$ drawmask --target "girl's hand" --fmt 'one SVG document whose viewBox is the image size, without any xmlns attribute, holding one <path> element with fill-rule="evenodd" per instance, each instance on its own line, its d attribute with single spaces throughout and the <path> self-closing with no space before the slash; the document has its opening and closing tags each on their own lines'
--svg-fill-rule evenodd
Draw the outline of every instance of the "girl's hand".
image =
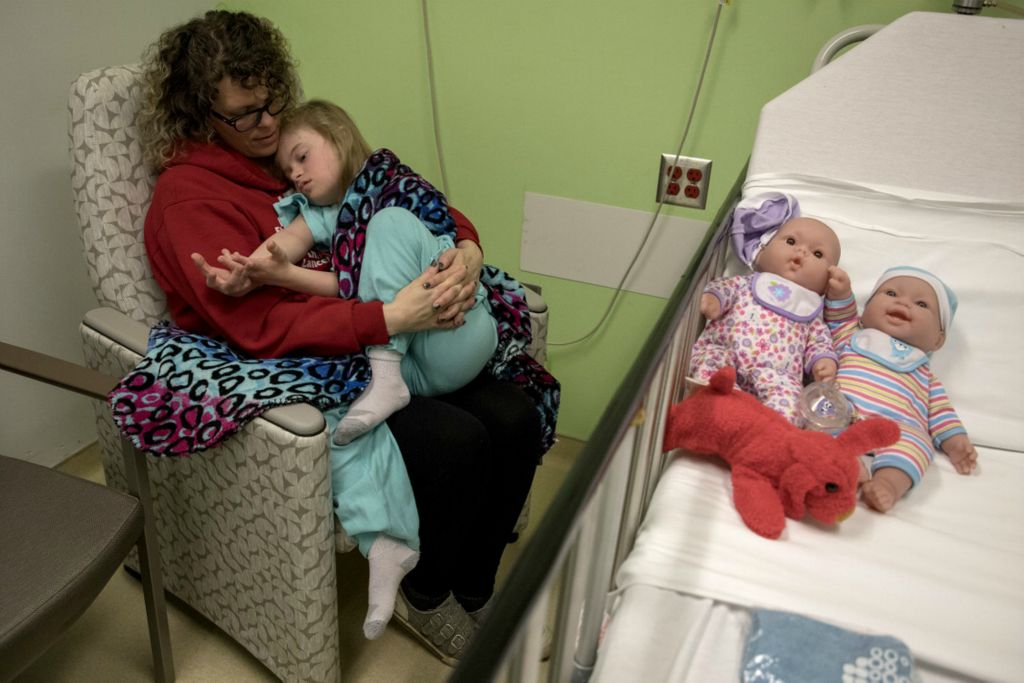
<svg viewBox="0 0 1024 683">
<path fill-rule="evenodd" d="M 254 282 L 259 284 L 283 286 L 287 283 L 290 270 L 295 267 L 290 261 L 286 253 L 272 238 L 265 244 L 270 257 L 251 255 L 247 257 L 236 253 L 232 254 L 233 261 L 243 267 L 246 275 Z"/>
<path fill-rule="evenodd" d="M 852 294 L 851 282 L 847 273 L 842 269 L 837 266 L 829 266 L 828 271 L 829 277 L 826 292 L 826 298 L 833 300 L 841 300 L 849 298 Z"/>
<path fill-rule="evenodd" d="M 444 310 L 435 304 L 435 300 L 441 297 L 451 296 L 451 290 L 460 277 L 460 272 L 452 272 L 437 285 L 429 284 L 439 274 L 436 267 L 432 266 L 420 276 L 401 289 L 390 303 L 385 303 L 383 309 L 386 326 L 389 335 L 407 332 L 415 332 L 442 329 L 452 329 L 462 324 L 464 317 L 461 311 L 447 318 L 441 318 Z M 452 271 L 460 270 L 448 268 Z"/>
<path fill-rule="evenodd" d="M 244 296 L 260 285 L 248 276 L 244 265 L 237 263 L 232 257 L 232 253 L 223 248 L 217 260 L 225 267 L 210 266 L 201 254 L 191 253 L 192 262 L 203 275 L 207 286 L 226 295 L 236 297 Z"/>
<path fill-rule="evenodd" d="M 437 289 L 442 282 L 448 281 L 453 283 L 448 290 L 437 295 L 433 303 L 438 307 L 442 320 L 452 321 L 471 309 L 475 303 L 475 297 L 483 263 L 482 252 L 477 244 L 470 240 L 462 240 L 456 248 L 446 250 L 439 256 L 437 266 L 433 266 L 423 273 L 428 276 L 428 283 L 431 289 Z"/>
</svg>

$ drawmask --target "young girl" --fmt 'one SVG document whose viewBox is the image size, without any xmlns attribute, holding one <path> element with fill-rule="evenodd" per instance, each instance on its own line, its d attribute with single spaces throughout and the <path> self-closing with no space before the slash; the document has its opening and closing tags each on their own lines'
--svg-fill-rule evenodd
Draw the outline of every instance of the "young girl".
<svg viewBox="0 0 1024 683">
<path fill-rule="evenodd" d="M 282 115 L 276 164 L 297 190 L 274 204 L 283 228 L 248 256 L 225 252 L 218 259 L 225 269 L 211 268 L 199 259 L 195 263 L 206 275 L 208 285 L 227 294 L 242 296 L 258 286 L 271 285 L 326 297 L 358 295 L 361 300 L 391 302 L 399 290 L 438 262 L 439 254 L 455 246 L 451 237 L 433 234 L 407 207 L 420 211 L 448 212 L 444 196 L 413 174 L 386 149 L 372 153 L 352 120 L 340 106 L 314 99 Z M 476 378 L 495 351 L 498 342 L 496 322 L 483 303 L 484 289 L 478 283 L 475 304 L 453 329 L 392 335 L 388 344 L 366 349 L 372 376 L 364 392 L 353 402 L 333 432 L 333 441 L 342 446 L 369 432 L 410 401 L 410 393 L 425 396 L 448 394 Z M 296 265 L 311 249 L 336 251 L 355 248 L 336 229 L 340 222 L 351 221 L 351 212 L 371 211 L 356 178 L 371 160 L 390 173 L 410 176 L 392 196 L 380 198 L 367 229 L 361 267 L 351 272 L 316 271 Z M 370 604 L 363 631 L 368 638 L 378 637 L 390 619 L 401 579 L 416 564 L 415 539 L 400 540 L 380 533 L 368 547 L 360 540 L 360 549 L 370 559 Z M 415 501 L 409 496 L 384 503 L 403 518 L 415 517 Z M 341 513 L 343 527 L 356 537 Z M 374 449 L 375 440 L 361 442 Z"/>
</svg>

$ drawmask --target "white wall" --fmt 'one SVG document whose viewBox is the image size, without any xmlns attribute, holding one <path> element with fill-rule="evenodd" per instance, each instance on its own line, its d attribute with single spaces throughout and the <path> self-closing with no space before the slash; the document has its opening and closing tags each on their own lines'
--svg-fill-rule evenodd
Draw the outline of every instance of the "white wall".
<svg viewBox="0 0 1024 683">
<path fill-rule="evenodd" d="M 77 326 L 84 312 L 96 305 L 81 256 L 82 246 L 71 201 L 66 101 L 71 81 L 80 73 L 107 65 L 138 61 L 144 49 L 164 30 L 212 7 L 211 0 L 0 0 L 0 204 L 3 208 L 0 229 L 0 341 L 20 345 L 75 362 L 83 362 Z M 0 371 L 0 453 L 48 465 L 58 463 L 97 438 L 89 400 Z"/>
</svg>

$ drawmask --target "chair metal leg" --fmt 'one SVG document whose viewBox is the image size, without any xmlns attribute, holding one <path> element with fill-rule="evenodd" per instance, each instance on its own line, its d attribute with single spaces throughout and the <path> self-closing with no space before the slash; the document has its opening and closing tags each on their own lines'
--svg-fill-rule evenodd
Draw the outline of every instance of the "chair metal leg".
<svg viewBox="0 0 1024 683">
<path fill-rule="evenodd" d="M 158 540 L 156 534 L 155 519 L 144 453 L 135 448 L 127 439 L 122 438 L 122 449 L 129 492 L 138 498 L 143 508 L 144 520 L 144 531 L 137 544 L 154 668 L 154 678 L 159 683 L 173 683 L 175 679 L 173 659 L 170 641 Z"/>
</svg>

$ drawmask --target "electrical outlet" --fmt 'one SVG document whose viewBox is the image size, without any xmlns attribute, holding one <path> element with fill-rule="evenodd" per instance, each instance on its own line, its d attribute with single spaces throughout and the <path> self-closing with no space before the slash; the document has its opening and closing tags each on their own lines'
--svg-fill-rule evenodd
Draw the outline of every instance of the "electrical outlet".
<svg viewBox="0 0 1024 683">
<path fill-rule="evenodd" d="M 705 208 L 712 164 L 712 160 L 669 154 L 662 154 L 660 160 L 659 178 L 657 192 L 657 201 L 675 205 L 701 209 Z"/>
</svg>

